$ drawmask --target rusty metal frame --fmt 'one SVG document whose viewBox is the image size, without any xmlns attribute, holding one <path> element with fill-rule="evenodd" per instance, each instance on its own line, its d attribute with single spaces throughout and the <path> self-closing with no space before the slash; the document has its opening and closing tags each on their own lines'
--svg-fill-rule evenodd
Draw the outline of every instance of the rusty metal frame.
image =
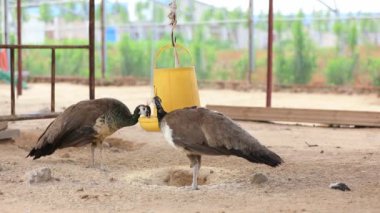
<svg viewBox="0 0 380 213">
<path fill-rule="evenodd" d="M 87 49 L 89 52 L 89 99 L 95 99 L 95 54 L 94 50 L 95 40 L 95 15 L 94 17 L 95 9 L 95 5 L 94 0 L 89 0 L 89 45 L 21 45 L 21 32 L 19 29 L 17 32 L 19 41 L 17 45 L 0 45 L 0 48 L 10 49 L 10 73 L 11 81 L 10 85 L 11 101 L 11 115 L 0 116 L 0 121 L 14 121 L 23 120 L 40 119 L 53 118 L 60 114 L 55 112 L 55 72 L 56 64 L 55 55 L 56 57 L 55 50 L 58 49 Z M 15 51 L 17 48 L 18 58 L 19 77 L 18 84 L 18 95 L 21 95 L 20 87 L 22 82 L 21 71 L 22 61 L 20 56 L 22 49 L 51 49 L 51 94 L 50 113 L 24 114 L 18 115 L 16 114 L 15 91 Z M 18 22 L 20 27 L 20 15 L 21 13 L 18 4 Z"/>
</svg>

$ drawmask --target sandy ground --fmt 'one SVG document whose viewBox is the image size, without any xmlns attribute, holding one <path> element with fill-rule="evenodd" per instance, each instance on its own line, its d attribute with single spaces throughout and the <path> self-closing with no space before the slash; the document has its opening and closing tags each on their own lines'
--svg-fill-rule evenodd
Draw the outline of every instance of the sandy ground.
<svg viewBox="0 0 380 213">
<path fill-rule="evenodd" d="M 184 154 L 167 145 L 160 133 L 145 132 L 138 125 L 120 130 L 107 139 L 111 147 L 106 147 L 103 153 L 103 160 L 106 166 L 106 171 L 95 168 L 89 168 L 90 151 L 89 147 L 62 149 L 50 156 L 35 161 L 25 158 L 28 151 L 51 120 L 9 122 L 9 128 L 17 128 L 21 130 L 21 136 L 15 141 L 0 141 L 0 212 L 380 212 L 380 130 L 375 128 L 350 129 L 346 128 L 329 128 L 247 122 L 238 122 L 242 126 L 285 160 L 283 165 L 275 169 L 262 165 L 252 164 L 243 159 L 235 157 L 216 157 L 204 156 L 200 180 L 203 184 L 197 192 L 189 189 L 191 181 L 189 162 Z M 275 93 L 273 105 L 280 107 L 317 108 L 380 111 L 380 99 L 373 95 L 348 95 L 289 93 Z M 262 92 L 240 92 L 225 90 L 201 90 L 202 104 L 218 104 L 262 106 L 266 95 Z M 33 84 L 17 101 L 17 113 L 32 113 L 49 109 L 49 84 Z M 150 94 L 149 87 L 99 87 L 97 91 L 97 97 L 114 97 L 123 101 L 131 108 L 146 101 Z M 88 92 L 87 88 L 79 85 L 57 84 L 57 112 L 79 100 L 87 98 Z M 39 167 L 50 167 L 54 180 L 45 183 L 31 185 L 26 182 L 25 173 Z M 9 114 L 9 93 L 7 85 L 0 84 L 0 115 Z M 346 183 L 353 191 L 345 192 L 329 189 L 328 184 L 338 181 Z M 264 173 L 270 180 L 259 185 L 250 183 L 254 173 Z M 308 147 L 305 142 L 316 145 L 315 147 Z"/>
</svg>

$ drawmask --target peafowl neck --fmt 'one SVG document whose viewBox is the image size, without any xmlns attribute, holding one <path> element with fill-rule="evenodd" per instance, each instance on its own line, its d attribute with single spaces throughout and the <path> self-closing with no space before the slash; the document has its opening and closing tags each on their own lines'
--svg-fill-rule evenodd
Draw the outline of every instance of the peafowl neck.
<svg viewBox="0 0 380 213">
<path fill-rule="evenodd" d="M 121 111 L 119 112 L 114 113 L 113 123 L 115 128 L 117 129 L 128 126 L 132 126 L 136 124 L 137 123 L 140 116 L 141 115 L 137 112 L 134 113 L 134 114 L 127 116 L 126 117 L 125 112 Z"/>
<path fill-rule="evenodd" d="M 157 114 L 158 121 L 161 122 L 163 118 L 164 118 L 167 113 L 163 108 L 161 104 L 156 104 Z"/>
</svg>

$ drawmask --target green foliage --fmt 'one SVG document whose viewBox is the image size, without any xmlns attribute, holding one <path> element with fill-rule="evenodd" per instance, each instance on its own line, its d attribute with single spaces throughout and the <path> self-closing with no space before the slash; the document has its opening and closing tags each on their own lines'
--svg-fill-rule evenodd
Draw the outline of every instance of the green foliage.
<svg viewBox="0 0 380 213">
<path fill-rule="evenodd" d="M 317 31 L 317 32 L 321 33 L 322 32 L 326 32 L 328 30 L 328 26 L 329 22 L 328 20 L 330 16 L 330 12 L 328 10 L 325 14 L 323 11 L 315 11 L 312 13 L 313 19 L 313 26 Z"/>
<path fill-rule="evenodd" d="M 249 70 L 249 57 L 248 53 L 245 53 L 241 59 L 236 61 L 233 65 L 233 69 L 235 74 L 235 79 L 241 80 L 246 79 L 246 76 Z"/>
<path fill-rule="evenodd" d="M 162 23 L 166 20 L 165 17 L 166 19 L 165 10 L 163 9 L 164 8 L 156 5 L 154 9 L 154 12 L 155 16 L 154 21 L 157 23 Z"/>
<path fill-rule="evenodd" d="M 372 80 L 374 86 L 380 86 L 380 59 L 376 58 L 369 58 L 368 61 L 367 66 L 367 70 L 368 70 Z"/>
<path fill-rule="evenodd" d="M 348 42 L 350 49 L 352 55 L 356 50 L 356 49 L 358 42 L 358 33 L 356 21 L 353 20 L 349 25 L 347 31 L 348 29 Z"/>
<path fill-rule="evenodd" d="M 48 4 L 41 4 L 39 7 L 39 11 L 40 15 L 39 19 L 47 23 L 53 21 L 53 14 L 52 16 L 51 6 Z"/>
<path fill-rule="evenodd" d="M 73 2 L 68 2 L 70 3 L 66 3 L 62 5 L 60 9 L 64 20 L 67 22 L 72 22 L 78 20 L 79 17 L 73 13 L 75 13 L 75 3 Z"/>
<path fill-rule="evenodd" d="M 293 39 L 293 45 L 295 52 L 293 60 L 294 78 L 294 83 L 305 84 L 309 82 L 315 66 L 315 55 L 314 57 L 312 42 L 308 36 L 304 29 L 304 26 L 301 19 L 300 21 L 295 21 L 292 27 Z M 305 17 L 301 11 L 297 16 L 299 19 Z"/>
<path fill-rule="evenodd" d="M 137 16 L 140 21 L 147 21 L 146 15 L 144 13 L 149 7 L 149 2 L 144 0 L 145 1 L 140 1 L 136 3 L 135 8 L 136 12 L 135 10 Z"/>
<path fill-rule="evenodd" d="M 313 44 L 311 40 L 305 30 L 303 25 L 302 20 L 304 16 L 302 12 L 299 12 L 297 21 L 293 21 L 291 30 L 292 34 L 292 40 L 288 41 L 284 41 L 280 40 L 276 43 L 275 51 L 276 55 L 275 62 L 275 74 L 279 83 L 284 84 L 290 84 L 294 83 L 299 84 L 307 84 L 310 80 L 315 67 L 315 60 L 314 49 Z M 275 25 L 280 38 L 284 29 L 283 25 L 281 21 L 277 21 Z M 290 54 L 285 54 L 288 52 Z"/>
<path fill-rule="evenodd" d="M 276 47 L 275 50 L 276 55 L 275 58 L 274 70 L 277 81 L 281 84 L 285 85 L 294 83 L 295 81 L 294 71 L 291 57 L 286 55 L 285 54 L 284 50 L 282 48 Z"/>
<path fill-rule="evenodd" d="M 128 9 L 119 2 L 117 1 L 113 3 L 112 6 L 111 14 L 107 14 L 107 17 L 119 22 L 124 23 L 130 22 L 129 21 L 129 16 Z"/>
<path fill-rule="evenodd" d="M 150 60 L 151 56 L 150 55 L 151 43 L 148 41 L 139 41 L 133 40 L 128 36 L 124 36 L 121 41 L 119 45 L 121 55 L 124 60 L 122 62 L 121 71 L 122 75 L 131 76 L 146 77 L 150 76 L 151 65 Z"/>
<path fill-rule="evenodd" d="M 348 83 L 352 80 L 353 76 L 353 71 L 355 67 L 356 61 L 353 57 L 350 58 L 339 56 L 329 61 L 327 65 L 326 71 L 326 75 L 328 83 L 335 85 L 344 85 Z"/>
<path fill-rule="evenodd" d="M 56 74 L 62 76 L 81 76 L 85 77 L 88 76 L 88 52 L 84 50 L 74 49 L 56 49 Z M 25 56 L 23 57 L 24 69 L 29 71 L 33 75 L 42 75 L 46 76 L 50 75 L 51 65 L 51 50 L 24 50 L 23 53 Z M 61 42 L 61 44 L 66 44 L 77 45 L 82 44 L 86 42 L 86 40 L 66 40 Z"/>
<path fill-rule="evenodd" d="M 369 44 L 374 43 L 374 44 L 378 44 L 378 42 L 376 36 L 372 36 L 374 40 L 372 41 L 370 35 L 375 33 L 376 34 L 378 33 L 380 29 L 380 25 L 377 19 L 375 18 L 367 18 L 363 19 L 360 19 L 359 22 L 360 27 L 359 28 L 361 32 L 363 35 L 363 39 L 365 43 Z M 369 17 L 374 16 L 376 16 L 377 15 L 369 14 L 362 14 Z"/>
</svg>

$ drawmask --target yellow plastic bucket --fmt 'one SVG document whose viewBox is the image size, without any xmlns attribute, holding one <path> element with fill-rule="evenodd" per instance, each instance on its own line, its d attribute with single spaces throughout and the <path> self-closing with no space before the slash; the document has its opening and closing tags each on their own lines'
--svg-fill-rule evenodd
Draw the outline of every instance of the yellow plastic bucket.
<svg viewBox="0 0 380 213">
<path fill-rule="evenodd" d="M 194 65 L 188 67 L 166 68 L 157 68 L 157 63 L 155 63 L 153 78 L 153 82 L 154 86 L 155 94 L 161 98 L 163 107 L 164 107 L 165 111 L 170 112 L 174 110 L 192 106 L 200 106 L 200 102 L 198 89 L 197 82 Z M 152 115 L 150 118 L 141 117 L 139 120 L 140 125 L 144 130 L 151 131 L 159 131 L 160 129 L 158 124 L 157 113 L 156 107 L 154 109 Z M 162 52 L 173 47 L 169 44 L 161 48 L 156 54 L 156 62 Z M 177 44 L 175 48 L 179 48 L 183 50 L 191 56 L 189 50 L 181 45 Z M 194 64 L 193 60 L 191 64 Z"/>
</svg>

